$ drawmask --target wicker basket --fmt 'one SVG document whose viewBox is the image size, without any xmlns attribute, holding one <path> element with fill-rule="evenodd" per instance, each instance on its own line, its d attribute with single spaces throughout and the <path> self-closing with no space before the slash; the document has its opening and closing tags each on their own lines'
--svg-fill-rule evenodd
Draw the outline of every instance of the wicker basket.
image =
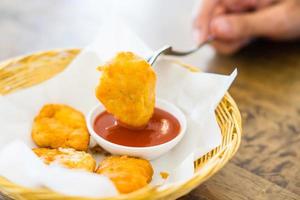
<svg viewBox="0 0 300 200">
<path fill-rule="evenodd" d="M 216 117 L 223 136 L 222 144 L 194 162 L 195 168 L 195 173 L 194 177 L 184 184 L 177 185 L 167 188 L 161 188 L 149 186 L 135 192 L 113 198 L 101 198 L 110 200 L 115 199 L 175 199 L 186 194 L 213 175 L 224 166 L 235 153 L 240 145 L 241 137 L 241 118 L 240 113 L 236 104 L 230 95 L 226 94 L 216 110 Z M 37 84 L 50 78 L 64 69 L 77 55 L 81 51 L 78 49 L 55 50 L 37 53 L 13 59 L 0 63 L 0 94 L 4 95 L 19 89 L 31 86 Z M 62 199 L 66 200 L 85 199 L 91 199 L 67 196 L 51 191 L 45 188 L 41 189 L 30 189 L 14 184 L 0 176 L 0 195 L 13 199 L 40 199 L 55 200 Z"/>
</svg>

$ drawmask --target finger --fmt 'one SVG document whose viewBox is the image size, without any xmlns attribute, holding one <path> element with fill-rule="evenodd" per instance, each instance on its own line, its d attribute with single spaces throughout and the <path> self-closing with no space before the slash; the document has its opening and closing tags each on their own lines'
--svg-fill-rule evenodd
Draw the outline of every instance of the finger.
<svg viewBox="0 0 300 200">
<path fill-rule="evenodd" d="M 288 11 L 284 5 L 278 4 L 265 9 L 250 13 L 242 13 L 225 15 L 214 18 L 210 26 L 210 30 L 214 37 L 224 40 L 235 40 L 244 38 L 248 38 L 260 36 L 264 36 L 274 38 L 280 37 L 288 32 L 288 27 L 291 19 L 286 15 Z"/>
<path fill-rule="evenodd" d="M 235 53 L 242 48 L 248 44 L 249 44 L 250 40 L 248 39 L 241 39 L 243 40 L 231 41 L 226 41 L 218 40 L 213 42 L 212 45 L 218 53 L 226 55 L 234 54 Z"/>
<path fill-rule="evenodd" d="M 209 26 L 212 16 L 214 10 L 216 6 L 219 2 L 219 0 L 203 0 L 202 3 L 202 4 L 199 8 L 198 14 L 197 15 L 194 21 L 194 36 L 197 42 L 200 43 L 204 41 L 208 36 L 209 32 Z"/>
<path fill-rule="evenodd" d="M 279 0 L 259 0 L 257 3 L 257 8 L 264 8 L 273 4 L 279 2 Z"/>
<path fill-rule="evenodd" d="M 278 2 L 280 0 L 223 0 L 224 2 L 224 4 L 229 11 L 233 12 L 237 12 L 246 11 L 252 9 L 259 8 L 263 8 L 273 4 L 274 3 Z"/>
<path fill-rule="evenodd" d="M 260 0 L 223 0 L 224 2 L 224 4 L 229 11 L 236 12 L 244 11 L 255 8 L 258 4 L 259 1 L 262 1 Z M 263 0 L 264 1 L 266 0 Z"/>
<path fill-rule="evenodd" d="M 224 5 L 220 3 L 220 4 L 217 5 L 213 12 L 212 17 L 213 18 L 217 16 L 224 15 L 226 13 L 226 9 Z"/>
</svg>

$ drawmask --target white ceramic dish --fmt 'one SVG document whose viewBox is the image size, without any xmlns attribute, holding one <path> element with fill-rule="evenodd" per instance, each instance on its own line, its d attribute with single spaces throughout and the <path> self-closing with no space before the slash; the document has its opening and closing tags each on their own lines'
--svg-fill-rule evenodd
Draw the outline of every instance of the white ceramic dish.
<svg viewBox="0 0 300 200">
<path fill-rule="evenodd" d="M 186 120 L 185 116 L 180 109 L 171 103 L 164 100 L 156 99 L 156 107 L 164 110 L 170 113 L 177 118 L 179 122 L 181 127 L 180 132 L 175 138 L 168 142 L 159 145 L 147 147 L 133 147 L 125 146 L 113 143 L 105 139 L 97 134 L 94 130 L 93 125 L 94 127 L 94 122 L 98 115 L 106 110 L 101 103 L 93 108 L 86 117 L 87 125 L 89 132 L 98 144 L 107 151 L 113 154 L 118 155 L 125 155 L 139 157 L 147 159 L 152 160 L 161 156 L 173 148 L 183 137 L 185 133 L 186 129 Z"/>
</svg>

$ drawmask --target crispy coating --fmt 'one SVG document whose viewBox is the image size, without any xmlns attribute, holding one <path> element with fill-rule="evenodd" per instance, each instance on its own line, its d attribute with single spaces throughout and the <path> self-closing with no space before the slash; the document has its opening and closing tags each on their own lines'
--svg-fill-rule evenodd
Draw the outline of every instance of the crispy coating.
<svg viewBox="0 0 300 200">
<path fill-rule="evenodd" d="M 155 104 L 155 95 L 156 75 L 154 71 L 147 61 L 137 56 L 130 52 L 122 52 L 117 54 L 115 58 L 105 65 L 100 67 L 103 72 L 98 86 L 96 89 L 96 95 L 105 107 L 108 112 L 112 114 L 122 123 L 134 127 L 141 127 L 147 124 L 153 113 Z"/>
<path fill-rule="evenodd" d="M 89 154 L 83 151 L 77 151 L 71 148 L 60 148 L 56 149 L 42 148 L 36 148 L 32 150 L 35 152 L 36 156 L 37 155 L 43 159 L 44 163 L 49 164 L 55 162 L 64 166 L 65 167 L 75 169 L 82 169 L 90 172 L 94 172 L 96 166 L 96 162 L 93 157 Z"/>
<path fill-rule="evenodd" d="M 151 181 L 153 174 L 153 170 L 151 165 L 148 161 L 143 159 L 135 158 L 124 156 L 110 156 L 103 160 L 96 171 L 98 173 L 109 177 L 114 183 L 120 193 L 129 193 L 139 189 L 147 185 Z"/>
<path fill-rule="evenodd" d="M 86 151 L 88 147 L 90 137 L 86 125 L 85 119 L 82 113 L 66 105 L 54 104 L 48 104 L 43 107 L 35 118 L 32 129 L 32 138 L 35 143 L 40 147 L 48 147 L 53 148 L 64 147 L 68 147 L 73 148 L 77 150 L 82 150 Z"/>
</svg>

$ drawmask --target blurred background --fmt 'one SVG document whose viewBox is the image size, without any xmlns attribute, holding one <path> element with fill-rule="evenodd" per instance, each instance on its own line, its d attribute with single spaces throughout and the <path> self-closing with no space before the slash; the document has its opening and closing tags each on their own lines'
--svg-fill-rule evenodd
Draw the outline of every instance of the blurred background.
<svg viewBox="0 0 300 200">
<path fill-rule="evenodd" d="M 238 152 L 231 162 L 219 173 L 184 198 L 191 199 L 300 199 L 300 155 L 299 151 L 300 143 L 300 41 L 294 41 L 282 43 L 258 40 L 235 55 L 229 56 L 217 55 L 212 47 L 206 46 L 193 55 L 185 57 L 184 61 L 200 67 L 204 71 L 228 74 L 236 67 L 239 72 L 238 77 L 230 90 L 230 94 L 234 97 L 241 111 L 243 119 L 243 138 L 241 146 Z M 192 17 L 200 1 L 197 0 L 73 0 L 0 0 L 0 60 L 36 51 L 60 48 L 81 48 L 92 42 L 104 21 L 109 21 L 111 15 L 116 15 L 128 22 L 131 27 L 152 49 L 156 49 L 168 43 L 179 49 L 188 49 L 194 47 L 195 43 L 192 36 Z"/>
<path fill-rule="evenodd" d="M 91 42 L 97 36 L 97 32 L 99 28 L 104 21 L 109 21 L 112 15 L 117 15 L 129 24 L 132 28 L 151 48 L 156 49 L 168 43 L 180 48 L 188 48 L 194 45 L 192 34 L 192 12 L 195 7 L 196 0 L 186 0 L 183 5 L 181 0 L 153 0 L 149 1 L 131 0 L 122 1 L 116 0 L 71 0 L 53 0 L 49 1 L 29 0 L 25 2 L 21 0 L 1 0 L 0 5 L 0 30 L 1 34 L 0 41 L 0 58 L 5 58 L 42 49 L 60 48 L 69 47 L 83 47 Z"/>
</svg>

